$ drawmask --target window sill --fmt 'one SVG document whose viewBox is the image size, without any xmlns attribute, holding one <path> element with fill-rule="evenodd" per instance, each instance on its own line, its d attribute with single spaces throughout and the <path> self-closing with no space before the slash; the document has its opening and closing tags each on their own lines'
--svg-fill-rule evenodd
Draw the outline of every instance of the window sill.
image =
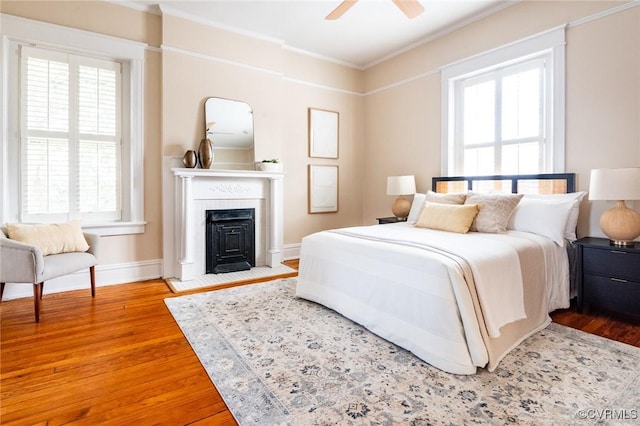
<svg viewBox="0 0 640 426">
<path fill-rule="evenodd" d="M 104 236 L 126 235 L 133 234 L 141 234 L 145 232 L 146 221 L 142 221 L 140 222 L 120 222 L 106 223 L 82 224 L 82 229 L 87 232 L 94 233 Z"/>
</svg>

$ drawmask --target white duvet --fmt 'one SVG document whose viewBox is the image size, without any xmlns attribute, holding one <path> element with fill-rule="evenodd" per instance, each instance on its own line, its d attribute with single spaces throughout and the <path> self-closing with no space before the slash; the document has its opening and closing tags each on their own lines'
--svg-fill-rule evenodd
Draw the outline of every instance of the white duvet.
<svg viewBox="0 0 640 426">
<path fill-rule="evenodd" d="M 317 302 L 337 311 L 383 337 L 409 350 L 427 362 L 446 371 L 461 374 L 474 374 L 477 366 L 494 368 L 505 353 L 529 334 L 548 324 L 549 301 L 565 290 L 551 290 L 552 286 L 566 287 L 568 305 L 568 264 L 562 260 L 563 250 L 544 238 L 514 231 L 500 235 L 479 233 L 459 234 L 415 228 L 407 223 L 360 227 L 316 233 L 303 239 L 297 291 L 297 296 Z M 499 335 L 506 324 L 524 322 L 519 320 L 525 316 L 522 279 L 517 250 L 532 246 L 539 247 L 542 252 L 540 288 L 543 316 L 519 335 L 508 337 L 513 341 L 496 355 L 487 341 Z M 471 291 L 465 279 L 465 269 L 472 272 L 475 290 Z"/>
</svg>

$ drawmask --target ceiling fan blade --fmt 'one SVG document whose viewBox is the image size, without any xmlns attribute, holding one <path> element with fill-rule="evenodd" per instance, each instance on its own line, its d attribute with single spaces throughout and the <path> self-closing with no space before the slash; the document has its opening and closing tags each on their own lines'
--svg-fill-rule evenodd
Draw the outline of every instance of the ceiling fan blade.
<svg viewBox="0 0 640 426">
<path fill-rule="evenodd" d="M 339 5 L 333 11 L 327 15 L 325 19 L 328 20 L 335 20 L 339 18 L 355 4 L 358 0 L 345 0 Z"/>
<path fill-rule="evenodd" d="M 420 4 L 418 0 L 393 0 L 397 7 L 410 19 L 412 19 L 420 15 L 424 11 L 424 7 Z"/>
</svg>

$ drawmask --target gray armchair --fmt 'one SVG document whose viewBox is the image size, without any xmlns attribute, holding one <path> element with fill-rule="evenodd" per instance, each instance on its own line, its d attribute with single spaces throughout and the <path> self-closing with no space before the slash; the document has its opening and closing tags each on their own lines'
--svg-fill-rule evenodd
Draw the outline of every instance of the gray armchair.
<svg viewBox="0 0 640 426">
<path fill-rule="evenodd" d="M 95 266 L 97 262 L 96 256 L 99 242 L 99 235 L 84 233 L 85 238 L 90 247 L 87 252 L 77 252 L 57 254 L 44 256 L 37 247 L 7 238 L 5 229 L 0 227 L 0 301 L 6 283 L 28 283 L 33 285 L 35 317 L 35 321 L 39 323 L 40 311 L 40 300 L 43 294 L 44 282 L 48 280 L 89 268 L 91 283 L 91 295 L 95 298 Z"/>
</svg>

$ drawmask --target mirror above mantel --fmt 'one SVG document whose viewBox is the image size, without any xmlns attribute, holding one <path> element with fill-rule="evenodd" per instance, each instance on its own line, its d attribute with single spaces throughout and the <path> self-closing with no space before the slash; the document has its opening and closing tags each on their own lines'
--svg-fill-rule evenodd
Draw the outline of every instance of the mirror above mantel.
<svg viewBox="0 0 640 426">
<path fill-rule="evenodd" d="M 213 168 L 220 169 L 254 170 L 254 140 L 253 111 L 247 103 L 239 101 L 215 97 L 211 97 L 205 100 L 205 135 L 213 142 L 214 157 Z"/>
</svg>

